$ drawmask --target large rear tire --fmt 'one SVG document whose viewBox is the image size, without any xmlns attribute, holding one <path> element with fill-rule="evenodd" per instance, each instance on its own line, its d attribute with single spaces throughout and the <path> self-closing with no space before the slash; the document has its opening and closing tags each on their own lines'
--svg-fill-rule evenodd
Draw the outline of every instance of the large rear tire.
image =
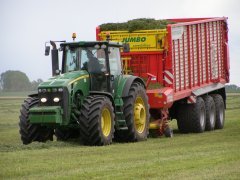
<svg viewBox="0 0 240 180">
<path fill-rule="evenodd" d="M 190 131 L 196 133 L 200 133 L 204 132 L 206 124 L 206 112 L 205 105 L 204 101 L 202 97 L 197 97 L 197 99 L 196 103 L 191 105 L 189 111 L 190 115 L 189 118 L 190 118 L 189 122 L 191 123 L 190 126 Z"/>
<path fill-rule="evenodd" d="M 195 104 L 182 104 L 178 106 L 177 115 L 177 122 L 179 131 L 183 133 L 193 132 L 196 133 L 200 133 L 204 132 L 206 124 L 206 113 L 204 100 L 200 97 L 197 97 L 197 100 Z"/>
<path fill-rule="evenodd" d="M 116 132 L 116 140 L 119 141 L 133 142 L 138 141 L 146 140 L 149 133 L 149 117 L 150 119 L 149 110 L 148 97 L 147 97 L 145 88 L 139 83 L 134 82 L 131 86 L 127 97 L 123 99 L 124 103 L 123 110 L 124 115 L 128 129 L 126 130 L 120 130 Z"/>
<path fill-rule="evenodd" d="M 205 130 L 210 131 L 214 130 L 216 121 L 216 114 L 215 105 L 214 101 L 212 97 L 208 95 L 207 95 L 203 97 L 205 103 L 206 113 L 206 125 Z"/>
<path fill-rule="evenodd" d="M 215 129 L 223 129 L 225 120 L 225 108 L 223 99 L 221 95 L 217 94 L 213 94 L 210 96 L 212 96 L 215 103 L 216 114 L 216 118 Z"/>
<path fill-rule="evenodd" d="M 31 107 L 37 106 L 38 102 L 38 98 L 34 97 L 28 97 L 24 102 L 20 111 L 20 114 L 19 118 L 20 120 L 19 125 L 20 129 L 19 132 L 21 136 L 21 141 L 22 139 L 23 144 L 28 144 L 34 141 L 45 142 L 48 140 L 53 140 L 53 130 L 49 128 L 35 124 L 31 124 L 29 121 L 29 111 Z"/>
<path fill-rule="evenodd" d="M 112 143 L 113 136 L 114 132 L 114 120 L 115 116 L 113 108 L 112 103 L 109 99 L 109 98 L 102 96 L 90 96 L 85 99 L 81 109 L 81 113 L 79 118 L 80 128 L 80 133 L 82 140 L 82 142 L 86 145 L 93 145 L 97 146 L 104 145 L 108 145 Z"/>
<path fill-rule="evenodd" d="M 190 129 L 189 124 L 190 126 L 189 117 L 189 109 L 190 105 L 188 104 L 179 104 L 177 107 L 177 122 L 178 130 L 182 133 L 189 133 Z"/>
</svg>

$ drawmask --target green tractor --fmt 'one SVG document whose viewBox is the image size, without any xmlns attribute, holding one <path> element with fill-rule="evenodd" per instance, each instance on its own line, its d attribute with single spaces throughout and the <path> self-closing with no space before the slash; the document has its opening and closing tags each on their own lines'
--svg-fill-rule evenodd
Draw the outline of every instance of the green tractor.
<svg viewBox="0 0 240 180">
<path fill-rule="evenodd" d="M 62 42 L 58 50 L 56 46 L 56 41 L 50 41 L 52 48 L 51 52 L 52 58 L 52 69 L 53 77 L 39 85 L 37 94 L 30 95 L 24 102 L 20 111 L 19 123 L 21 139 L 24 144 L 28 144 L 34 141 L 45 142 L 53 139 L 54 134 L 58 140 L 67 140 L 73 138 L 79 138 L 80 142 L 86 145 L 106 145 L 111 144 L 113 140 L 123 142 L 132 142 L 144 140 L 147 138 L 149 130 L 149 107 L 145 84 L 141 78 L 135 76 L 123 74 L 120 52 L 121 44 L 105 41 L 86 42 L 82 41 L 76 42 Z M 62 50 L 62 67 L 59 71 L 59 65 L 58 54 Z M 49 55 L 50 50 L 50 46 L 46 46 L 45 55 Z"/>
</svg>

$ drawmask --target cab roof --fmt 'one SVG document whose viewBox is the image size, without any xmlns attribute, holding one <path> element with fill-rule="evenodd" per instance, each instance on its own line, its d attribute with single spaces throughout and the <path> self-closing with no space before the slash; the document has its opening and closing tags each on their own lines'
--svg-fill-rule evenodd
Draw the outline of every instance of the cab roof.
<svg viewBox="0 0 240 180">
<path fill-rule="evenodd" d="M 101 45 L 105 44 L 106 46 L 117 47 L 122 47 L 122 44 L 121 44 L 117 42 L 101 41 L 80 41 L 76 42 L 67 42 L 59 44 L 62 46 L 66 46 L 68 45 L 72 47 L 89 47 L 94 46 L 98 44 Z"/>
</svg>

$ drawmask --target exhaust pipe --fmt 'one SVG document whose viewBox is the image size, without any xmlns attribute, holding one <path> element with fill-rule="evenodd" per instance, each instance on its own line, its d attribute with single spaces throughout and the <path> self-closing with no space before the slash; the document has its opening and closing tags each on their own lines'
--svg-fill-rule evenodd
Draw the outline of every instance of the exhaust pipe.
<svg viewBox="0 0 240 180">
<path fill-rule="evenodd" d="M 59 63 L 58 50 L 54 41 L 50 41 L 50 43 L 52 46 L 51 54 L 52 58 L 52 76 L 60 75 L 59 74 Z"/>
</svg>

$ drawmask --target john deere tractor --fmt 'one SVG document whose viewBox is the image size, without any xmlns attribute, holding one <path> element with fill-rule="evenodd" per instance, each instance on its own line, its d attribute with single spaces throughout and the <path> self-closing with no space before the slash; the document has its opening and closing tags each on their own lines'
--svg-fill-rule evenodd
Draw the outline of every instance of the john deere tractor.
<svg viewBox="0 0 240 180">
<path fill-rule="evenodd" d="M 121 45 L 113 42 L 105 41 L 83 42 L 85 41 L 75 42 L 62 42 L 57 49 L 56 42 L 50 41 L 52 47 L 51 51 L 52 59 L 52 71 L 53 77 L 39 85 L 37 94 L 29 95 L 22 105 L 19 124 L 20 128 L 20 133 L 23 144 L 28 144 L 34 141 L 45 142 L 53 139 L 54 134 L 58 140 L 67 140 L 71 138 L 79 138 L 80 142 L 86 145 L 107 145 L 112 143 L 112 140 L 130 142 L 145 140 L 147 137 L 149 129 L 149 108 L 144 81 L 140 78 L 135 76 L 123 74 L 120 56 L 120 51 Z M 59 70 L 58 52 L 62 50 L 62 68 Z M 48 55 L 50 51 L 50 46 L 46 46 L 45 54 Z"/>
</svg>

